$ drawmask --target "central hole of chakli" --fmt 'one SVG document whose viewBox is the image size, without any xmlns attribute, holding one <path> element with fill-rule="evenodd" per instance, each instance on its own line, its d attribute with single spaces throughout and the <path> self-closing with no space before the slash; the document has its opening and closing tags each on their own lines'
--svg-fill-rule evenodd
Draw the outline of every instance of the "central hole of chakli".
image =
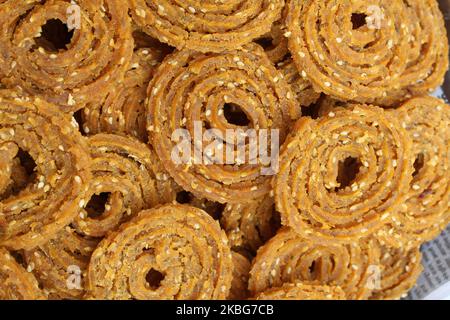
<svg viewBox="0 0 450 320">
<path fill-rule="evenodd" d="M 41 36 L 35 40 L 36 44 L 41 47 L 50 52 L 57 52 L 60 50 L 67 50 L 67 45 L 70 44 L 75 30 L 69 30 L 67 25 L 58 19 L 49 19 L 46 23 L 42 28 Z"/>
<path fill-rule="evenodd" d="M 273 39 L 269 37 L 262 37 L 260 38 L 255 40 L 256 44 L 257 43 L 265 49 L 269 49 L 273 47 Z"/>
<path fill-rule="evenodd" d="M 92 196 L 85 209 L 87 213 L 89 218 L 93 219 L 97 219 L 101 217 L 105 212 L 107 203 L 111 194 L 109 193 L 99 193 L 101 194 L 96 194 Z"/>
<path fill-rule="evenodd" d="M 353 157 L 349 157 L 344 160 L 339 162 L 338 168 L 338 172 L 337 181 L 340 185 L 337 189 L 337 191 L 342 190 L 352 185 L 360 171 L 361 165 L 362 165 L 359 159 Z"/>
<path fill-rule="evenodd" d="M 163 273 L 152 268 L 147 274 L 146 276 L 146 280 L 149 286 L 154 290 L 155 290 L 161 287 L 161 282 L 164 280 L 165 276 Z"/>
<path fill-rule="evenodd" d="M 35 170 L 37 166 L 34 160 L 29 153 L 23 150 L 24 149 L 19 149 L 17 156 L 20 162 L 21 167 L 23 168 L 27 176 L 30 177 L 34 175 Z"/>
<path fill-rule="evenodd" d="M 312 275 L 314 275 L 316 271 L 316 263 L 317 265 L 316 261 L 313 261 L 310 266 L 309 269 L 309 273 Z"/>
<path fill-rule="evenodd" d="M 416 159 L 414 163 L 414 168 L 415 170 L 413 174 L 413 177 L 415 177 L 419 174 L 421 170 L 424 166 L 424 158 L 425 160 L 424 154 L 419 154 Z"/>
<path fill-rule="evenodd" d="M 351 19 L 352 24 L 353 26 L 353 30 L 359 29 L 360 28 L 366 25 L 367 22 L 366 21 L 367 15 L 363 13 L 353 13 Z"/>
<path fill-rule="evenodd" d="M 181 191 L 177 193 L 176 197 L 176 201 L 181 204 L 188 204 L 193 200 L 193 196 L 190 192 L 186 191 Z"/>
<path fill-rule="evenodd" d="M 84 123 L 83 117 L 84 109 L 81 109 L 73 113 L 73 117 L 77 123 L 79 127 L 79 130 L 82 135 L 86 136 L 87 134 L 84 129 L 83 123 Z"/>
<path fill-rule="evenodd" d="M 241 107 L 233 103 L 228 103 L 224 105 L 224 115 L 226 119 L 230 124 L 238 126 L 247 126 L 250 124 L 250 120 L 246 114 L 242 109 Z"/>
<path fill-rule="evenodd" d="M 15 158 L 11 173 L 12 183 L 5 191 L 3 194 L 0 194 L 0 201 L 9 197 L 17 195 L 26 188 L 28 184 L 35 180 L 36 176 L 36 171 L 35 173 L 37 167 L 36 163 L 30 154 L 26 151 L 20 148 Z"/>
</svg>

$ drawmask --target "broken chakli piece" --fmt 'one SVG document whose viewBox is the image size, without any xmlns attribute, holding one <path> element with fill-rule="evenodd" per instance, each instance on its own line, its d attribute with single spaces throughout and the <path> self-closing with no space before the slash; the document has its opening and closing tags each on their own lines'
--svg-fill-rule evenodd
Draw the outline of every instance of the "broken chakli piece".
<svg viewBox="0 0 450 320">
<path fill-rule="evenodd" d="M 412 1 L 402 1 L 380 0 L 371 6 L 364 0 L 351 1 L 308 0 L 304 1 L 288 0 L 286 24 L 289 35 L 289 49 L 298 68 L 313 85 L 316 90 L 344 101 L 353 101 L 388 106 L 394 105 L 413 96 L 432 92 L 442 84 L 448 68 L 448 42 L 441 40 L 447 38 L 444 20 L 436 0 Z"/>
<path fill-rule="evenodd" d="M 3 82 L 7 87 L 23 89 L 24 94 L 40 97 L 58 105 L 62 111 L 72 112 L 78 110 L 88 103 L 98 103 L 111 91 L 122 82 L 130 63 L 133 51 L 131 20 L 127 15 L 128 7 L 127 2 L 120 0 L 81 0 L 75 5 L 68 1 L 16 1 L 11 0 L 0 3 L 0 23 L 4 29 L 0 36 L 0 72 L 5 74 Z"/>
<path fill-rule="evenodd" d="M 274 180 L 275 198 L 277 209 L 281 214 L 282 224 L 291 227 L 300 235 L 307 239 L 347 243 L 372 235 L 395 218 L 399 207 L 406 198 L 413 171 L 412 141 L 406 131 L 392 114 L 388 113 L 377 107 L 361 105 L 350 105 L 346 108 L 338 108 L 324 117 L 314 120 L 305 117 L 299 120 L 281 150 L 280 171 Z"/>
<path fill-rule="evenodd" d="M 289 87 L 279 76 L 279 72 L 274 68 L 261 48 L 254 43 L 242 49 L 219 54 L 201 54 L 186 50 L 169 55 L 158 69 L 148 88 L 148 128 L 151 142 L 166 170 L 183 189 L 192 193 L 199 198 L 203 198 L 222 203 L 240 202 L 242 193 L 245 193 L 249 200 L 260 198 L 270 192 L 271 176 L 262 174 L 264 170 L 271 170 L 271 164 L 267 165 L 261 162 L 258 155 L 251 155 L 249 139 L 239 139 L 238 134 L 227 136 L 226 131 L 239 129 L 244 132 L 254 128 L 257 138 L 261 130 L 268 130 L 267 145 L 272 146 L 270 130 L 279 130 L 279 140 L 283 142 L 290 124 L 302 114 Z M 177 131 L 185 137 L 182 143 L 189 139 L 187 149 L 191 153 L 188 161 L 174 161 L 173 150 L 179 147 L 180 141 L 174 141 L 173 136 Z M 208 146 L 215 140 L 220 142 L 220 146 L 214 145 L 214 150 L 203 150 L 203 146 Z M 237 144 L 245 149 L 245 160 L 240 159 Z M 222 164 L 229 161 L 229 156 L 225 154 L 231 145 L 232 164 Z M 213 137 L 206 139 L 206 129 L 214 129 Z M 196 156 L 199 150 L 203 152 L 201 157 Z M 237 113 L 239 121 L 232 115 Z M 196 131 L 201 131 L 199 138 Z M 199 124 L 200 130 L 195 130 Z"/>
<path fill-rule="evenodd" d="M 102 241 L 93 254 L 88 271 L 88 282 L 89 296 L 95 299 L 184 299 L 190 300 L 207 299 L 224 299 L 228 296 L 233 276 L 233 262 L 227 239 L 220 227 L 206 212 L 193 207 L 182 205 L 167 205 L 159 208 L 141 212 L 136 218 L 120 227 L 118 231 L 112 233 Z"/>
</svg>

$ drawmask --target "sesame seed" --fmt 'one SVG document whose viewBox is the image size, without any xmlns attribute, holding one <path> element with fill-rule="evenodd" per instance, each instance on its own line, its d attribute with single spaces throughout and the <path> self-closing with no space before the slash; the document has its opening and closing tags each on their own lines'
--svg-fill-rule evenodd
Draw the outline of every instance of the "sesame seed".
<svg viewBox="0 0 450 320">
<path fill-rule="evenodd" d="M 393 47 L 394 43 L 392 39 L 390 39 L 387 44 L 389 50 L 390 49 Z"/>
</svg>

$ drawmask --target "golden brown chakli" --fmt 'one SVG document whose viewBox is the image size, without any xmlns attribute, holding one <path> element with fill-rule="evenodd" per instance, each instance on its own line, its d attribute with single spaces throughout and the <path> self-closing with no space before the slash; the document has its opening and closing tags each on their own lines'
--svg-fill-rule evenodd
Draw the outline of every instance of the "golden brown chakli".
<svg viewBox="0 0 450 320">
<path fill-rule="evenodd" d="M 407 188 L 407 196 L 400 208 L 400 213 L 397 219 L 378 232 L 379 238 L 393 246 L 406 249 L 416 247 L 437 237 L 448 224 L 450 203 L 450 177 L 448 173 L 450 162 L 450 107 L 441 100 L 430 97 L 419 97 L 410 100 L 392 113 L 407 131 L 413 142 L 414 171 L 412 180 Z"/>
<path fill-rule="evenodd" d="M 6 86 L 22 89 L 31 96 L 39 96 L 59 106 L 62 111 L 76 111 L 88 103 L 98 103 L 112 90 L 123 81 L 124 76 L 129 67 L 133 51 L 133 43 L 131 35 L 131 21 L 127 14 L 128 2 L 120 0 L 81 0 L 74 4 L 68 1 L 16 1 L 10 0 L 0 3 L 0 20 L 3 30 L 0 36 L 0 72 L 5 74 L 3 81 Z"/>
<path fill-rule="evenodd" d="M 324 117 L 314 120 L 307 118 L 300 119 L 282 149 L 280 171 L 274 181 L 275 201 L 284 225 L 290 226 L 304 238 L 337 242 L 349 243 L 374 233 L 395 218 L 398 209 L 405 199 L 413 171 L 412 143 L 406 131 L 392 114 L 388 113 L 377 107 L 361 105 L 350 105 L 346 108 L 337 108 Z"/>
<path fill-rule="evenodd" d="M 259 251 L 253 263 L 250 274 L 249 287 L 251 294 L 256 295 L 274 287 L 279 287 L 286 283 L 307 282 L 316 282 L 323 285 L 340 286 L 344 291 L 349 299 L 367 299 L 371 294 L 373 289 L 371 281 L 371 267 L 379 265 L 380 252 L 379 248 L 374 241 L 342 245 L 334 243 L 321 243 L 301 238 L 298 234 L 287 228 L 281 230 L 277 235 L 266 243 Z"/>
<path fill-rule="evenodd" d="M 436 0 L 393 1 L 385 0 L 376 1 L 371 5 L 365 0 L 350 1 L 310 0 L 303 1 L 289 0 L 287 8 L 287 27 L 289 38 L 289 48 L 295 62 L 304 77 L 313 83 L 316 90 L 344 101 L 356 101 L 362 103 L 374 103 L 380 105 L 392 105 L 416 95 L 425 94 L 441 85 L 448 67 L 448 42 L 442 40 L 447 38 L 444 20 Z"/>
<path fill-rule="evenodd" d="M 285 0 L 235 0 L 231 1 L 191 0 L 180 2 L 171 2 L 159 0 L 150 2 L 142 0 L 131 0 L 131 14 L 135 23 L 145 32 L 154 37 L 179 49 L 187 49 L 205 52 L 219 52 L 239 48 L 270 30 L 271 24 L 279 19 Z"/>
<path fill-rule="evenodd" d="M 83 132 L 87 134 L 108 133 L 128 134 L 135 137 L 144 142 L 148 142 L 148 136 L 146 128 L 145 103 L 147 88 L 148 84 L 151 79 L 154 72 L 163 59 L 165 52 L 162 48 L 156 47 L 142 48 L 135 51 L 129 69 L 125 75 L 123 83 L 114 88 L 103 101 L 102 103 L 89 104 L 82 112 L 82 126 Z"/>
<path fill-rule="evenodd" d="M 232 257 L 225 234 L 220 229 L 219 225 L 205 212 L 194 207 L 178 205 L 167 205 L 159 208 L 141 212 L 138 217 L 120 227 L 118 231 L 111 233 L 98 247 L 93 254 L 88 272 L 88 280 L 89 296 L 99 299 L 225 299 L 230 289 L 233 269 Z"/>
<path fill-rule="evenodd" d="M 4 248 L 0 248 L 0 278 L 1 282 L 0 289 L 0 300 L 42 300 L 46 299 L 46 295 L 41 291 L 35 278 L 29 273 L 19 264 L 15 261 L 13 256 Z"/>
<path fill-rule="evenodd" d="M 56 106 L 49 104 L 38 98 L 25 98 L 18 96 L 16 92 L 2 90 L 0 94 L 0 145 L 3 164 L 8 169 L 1 173 L 3 192 L 0 199 L 0 245 L 13 249 L 30 249 L 49 240 L 74 219 L 80 207 L 84 205 L 87 191 L 91 176 L 89 151 L 87 141 L 80 135 L 77 124 L 73 118 L 60 112 Z"/>
<path fill-rule="evenodd" d="M 262 170 L 271 167 L 258 161 L 257 164 L 250 164 L 249 159 L 256 160 L 251 158 L 248 139 L 241 143 L 245 150 L 245 161 L 239 162 L 238 149 L 234 147 L 239 144 L 237 135 L 227 136 L 226 131 L 239 129 L 245 132 L 249 129 L 255 129 L 258 135 L 261 129 L 269 130 L 268 139 L 272 129 L 279 130 L 279 140 L 283 142 L 290 124 L 301 115 L 300 108 L 294 100 L 290 88 L 270 62 L 261 48 L 254 43 L 240 50 L 229 51 L 221 54 L 200 54 L 187 50 L 181 51 L 168 56 L 158 69 L 148 88 L 148 127 L 151 142 L 154 147 L 166 170 L 183 189 L 199 197 L 223 203 L 230 202 L 240 202 L 241 193 L 245 193 L 249 201 L 269 193 L 271 176 L 262 174 Z M 184 140 L 188 140 L 190 155 L 188 161 L 174 161 L 173 152 L 180 141 L 173 140 L 172 135 L 183 130 Z M 215 129 L 214 135 L 220 133 L 224 139 L 217 154 L 212 150 L 204 152 L 203 147 L 210 144 L 212 140 L 204 139 L 206 129 Z M 247 118 L 246 123 L 238 122 L 227 116 L 240 111 L 240 120 Z M 232 145 L 232 160 L 224 155 L 228 145 Z M 196 126 L 200 128 L 200 138 L 197 133 Z M 201 157 L 196 156 L 198 150 L 202 153 Z M 185 136 L 188 131 L 190 140 Z"/>
</svg>

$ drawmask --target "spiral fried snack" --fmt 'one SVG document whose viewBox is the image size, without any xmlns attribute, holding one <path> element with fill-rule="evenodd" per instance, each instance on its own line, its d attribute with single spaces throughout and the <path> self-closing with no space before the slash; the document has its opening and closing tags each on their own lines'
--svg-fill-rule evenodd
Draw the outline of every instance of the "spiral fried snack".
<svg viewBox="0 0 450 320">
<path fill-rule="evenodd" d="M 217 223 L 205 212 L 194 207 L 178 205 L 167 205 L 160 208 L 142 212 L 132 221 L 121 226 L 119 230 L 111 234 L 101 243 L 92 256 L 88 271 L 88 285 L 91 296 L 97 299 L 184 299 L 188 300 L 207 299 L 225 299 L 228 295 L 232 280 L 233 264 L 226 237 Z"/>
<path fill-rule="evenodd" d="M 68 1 L 54 0 L 41 1 L 35 0 L 21 1 L 7 0 L 0 3 L 0 23 L 3 29 L 0 35 L 0 67 L 6 75 L 4 82 L 8 87 L 19 87 L 32 96 L 37 95 L 60 106 L 62 111 L 77 111 L 88 103 L 98 103 L 122 81 L 130 63 L 133 50 L 133 41 L 131 35 L 131 22 L 127 14 L 128 2 L 119 0 L 79 0 L 76 5 Z"/>
<path fill-rule="evenodd" d="M 6 249 L 0 247 L 0 300 L 44 300 L 46 297 L 44 293 L 38 288 L 38 283 L 32 274 L 28 273 L 22 266 L 18 264 Z"/>
<path fill-rule="evenodd" d="M 39 281 L 54 299 L 75 299 L 82 298 L 85 292 L 84 278 L 91 255 L 101 238 L 108 232 L 114 230 L 117 226 L 136 214 L 144 208 L 149 208 L 164 201 L 164 195 L 155 177 L 153 164 L 154 156 L 147 146 L 131 138 L 107 134 L 94 135 L 89 139 L 93 161 L 92 169 L 93 177 L 88 193 L 87 199 L 79 215 L 72 223 L 73 227 L 68 227 L 55 238 L 33 250 L 26 253 L 26 259 Z"/>
<path fill-rule="evenodd" d="M 73 118 L 60 113 L 56 106 L 51 105 L 38 98 L 32 99 L 18 97 L 14 92 L 2 90 L 0 94 L 0 142 L 2 166 L 12 168 L 13 175 L 9 175 L 13 180 L 19 178 L 21 185 L 13 185 L 10 192 L 0 194 L 0 245 L 16 250 L 23 249 L 29 249 L 46 242 L 73 220 L 85 198 L 87 186 L 91 179 L 89 150 L 84 139 L 79 133 L 78 126 Z M 9 184 L 8 179 L 2 171 L 2 180 Z M 16 172 L 22 174 L 22 178 L 16 176 Z M 6 184 L 2 182 L 2 190 Z"/>
<path fill-rule="evenodd" d="M 408 291 L 412 289 L 416 283 L 423 269 L 421 262 L 421 254 L 418 247 L 408 251 L 401 249 L 394 249 L 386 247 L 382 247 L 380 265 L 381 277 L 379 280 L 379 286 L 370 298 L 378 300 L 391 300 L 404 298 Z"/>
<path fill-rule="evenodd" d="M 228 299 L 231 300 L 243 300 L 249 298 L 248 285 L 249 273 L 251 268 L 251 264 L 249 260 L 241 254 L 232 251 L 233 265 L 234 265 L 233 278 L 231 285 L 230 294 L 229 292 Z"/>
<path fill-rule="evenodd" d="M 340 287 L 332 286 L 313 285 L 309 284 L 299 283 L 285 283 L 282 287 L 269 289 L 257 295 L 256 300 L 346 300 L 345 294 Z"/>
<path fill-rule="evenodd" d="M 86 200 L 80 214 L 73 223 L 73 227 L 68 227 L 59 233 L 57 237 L 33 250 L 26 252 L 26 260 L 30 269 L 49 293 L 51 299 L 78 299 L 83 297 L 85 293 L 85 278 L 88 264 L 92 253 L 100 240 L 91 236 L 101 237 L 141 209 L 156 205 L 158 200 L 164 202 L 165 189 L 159 188 L 162 181 L 157 180 L 156 185 L 151 161 L 154 157 L 148 148 L 134 139 L 105 134 L 90 137 L 91 147 L 91 152 L 94 158 L 92 168 L 94 176 Z"/>
<path fill-rule="evenodd" d="M 272 160 L 268 166 L 262 157 L 251 152 L 254 139 L 242 138 L 252 128 L 260 138 L 266 132 L 266 139 L 258 139 L 260 148 L 266 141 L 268 148 L 276 144 L 273 132 L 279 133 L 279 138 L 282 143 L 292 120 L 300 116 L 301 110 L 294 100 L 290 88 L 271 64 L 264 52 L 258 45 L 252 44 L 241 50 L 230 51 L 222 54 L 197 54 L 191 51 L 181 51 L 167 57 L 158 70 L 149 86 L 148 121 L 151 141 L 166 170 L 183 189 L 192 193 L 199 198 L 203 198 L 222 203 L 229 202 L 233 203 L 240 202 L 243 193 L 249 200 L 256 199 L 270 192 L 270 178 L 264 171 L 272 172 L 274 168 Z M 181 148 L 183 152 L 178 160 L 173 157 Z M 175 133 L 180 136 L 172 138 Z M 238 135 L 239 129 L 243 136 Z"/>
<path fill-rule="evenodd" d="M 148 209 L 164 202 L 164 197 L 172 197 L 159 194 L 157 179 L 154 170 L 152 154 L 148 147 L 134 139 L 111 134 L 98 134 L 89 139 L 93 161 L 92 168 L 93 177 L 86 200 L 79 214 L 73 223 L 79 233 L 93 237 L 102 237 L 132 216 L 137 214 L 144 209 Z"/>
<path fill-rule="evenodd" d="M 25 259 L 28 266 L 28 270 L 33 273 L 48 294 L 50 299 L 81 299 L 85 293 L 85 279 L 86 273 L 91 256 L 98 244 L 100 240 L 77 234 L 74 228 L 68 226 L 53 239 L 43 245 L 30 251 L 25 251 Z"/>
<path fill-rule="evenodd" d="M 287 8 L 288 12 L 286 22 L 289 34 L 289 48 L 297 66 L 312 83 L 317 90 L 344 101 L 349 100 L 386 106 L 396 104 L 406 98 L 432 91 L 442 83 L 448 67 L 448 42 L 441 40 L 447 38 L 443 17 L 435 0 L 414 1 L 394 0 L 380 0 L 369 2 L 362 0 L 353 1 L 309 0 L 304 1 L 290 0 Z"/>
<path fill-rule="evenodd" d="M 378 232 L 379 239 L 397 248 L 414 248 L 437 237 L 448 224 L 450 191 L 450 178 L 448 172 L 450 165 L 450 107 L 441 100 L 430 97 L 418 97 L 407 102 L 400 108 L 392 112 L 398 118 L 413 140 L 413 150 L 414 168 L 413 179 L 408 187 L 407 197 L 400 208 L 401 214 L 393 223 Z"/>
<path fill-rule="evenodd" d="M 232 248 L 238 251 L 246 251 L 254 255 L 260 246 L 261 246 L 276 234 L 280 226 L 279 217 L 275 211 L 273 198 L 269 197 L 265 197 L 248 203 L 232 204 L 228 204 L 224 209 L 221 220 L 221 225 L 226 232 Z"/>
<path fill-rule="evenodd" d="M 182 2 L 171 2 L 160 0 L 150 2 L 142 0 L 131 0 L 131 13 L 134 21 L 140 28 L 153 37 L 157 38 L 161 41 L 179 49 L 187 49 L 205 52 L 221 52 L 241 47 L 262 35 L 270 31 L 271 25 L 280 18 L 281 11 L 284 5 L 284 0 L 259 0 L 255 1 L 243 0 L 228 2 L 190 0 Z"/>
<path fill-rule="evenodd" d="M 273 287 L 279 287 L 286 283 L 307 282 L 316 282 L 325 285 L 338 286 L 342 288 L 349 299 L 366 299 L 372 294 L 371 279 L 371 267 L 379 265 L 379 247 L 374 241 L 357 243 L 347 245 L 333 244 L 325 244 L 303 239 L 290 229 L 282 229 L 279 233 L 260 249 L 254 261 L 250 274 L 249 289 L 252 294 L 256 295 Z"/>
<path fill-rule="evenodd" d="M 305 238 L 347 243 L 372 234 L 394 219 L 398 209 L 405 199 L 413 171 L 411 140 L 405 131 L 393 115 L 377 107 L 358 105 L 350 105 L 345 108 L 338 108 L 327 116 L 314 121 L 308 118 L 301 119 L 293 130 L 293 135 L 288 138 L 282 149 L 280 171 L 274 182 L 276 204 L 284 225 L 290 226 Z"/>
<path fill-rule="evenodd" d="M 83 131 L 87 134 L 95 134 L 103 132 L 110 133 L 119 133 L 131 135 L 146 143 L 148 139 L 146 127 L 145 107 L 146 91 L 157 65 L 161 62 L 164 56 L 164 52 L 160 47 L 140 49 L 135 51 L 130 69 L 126 74 L 122 85 L 118 87 L 106 97 L 102 104 L 97 104 L 91 105 L 85 108 L 82 113 Z"/>
</svg>

